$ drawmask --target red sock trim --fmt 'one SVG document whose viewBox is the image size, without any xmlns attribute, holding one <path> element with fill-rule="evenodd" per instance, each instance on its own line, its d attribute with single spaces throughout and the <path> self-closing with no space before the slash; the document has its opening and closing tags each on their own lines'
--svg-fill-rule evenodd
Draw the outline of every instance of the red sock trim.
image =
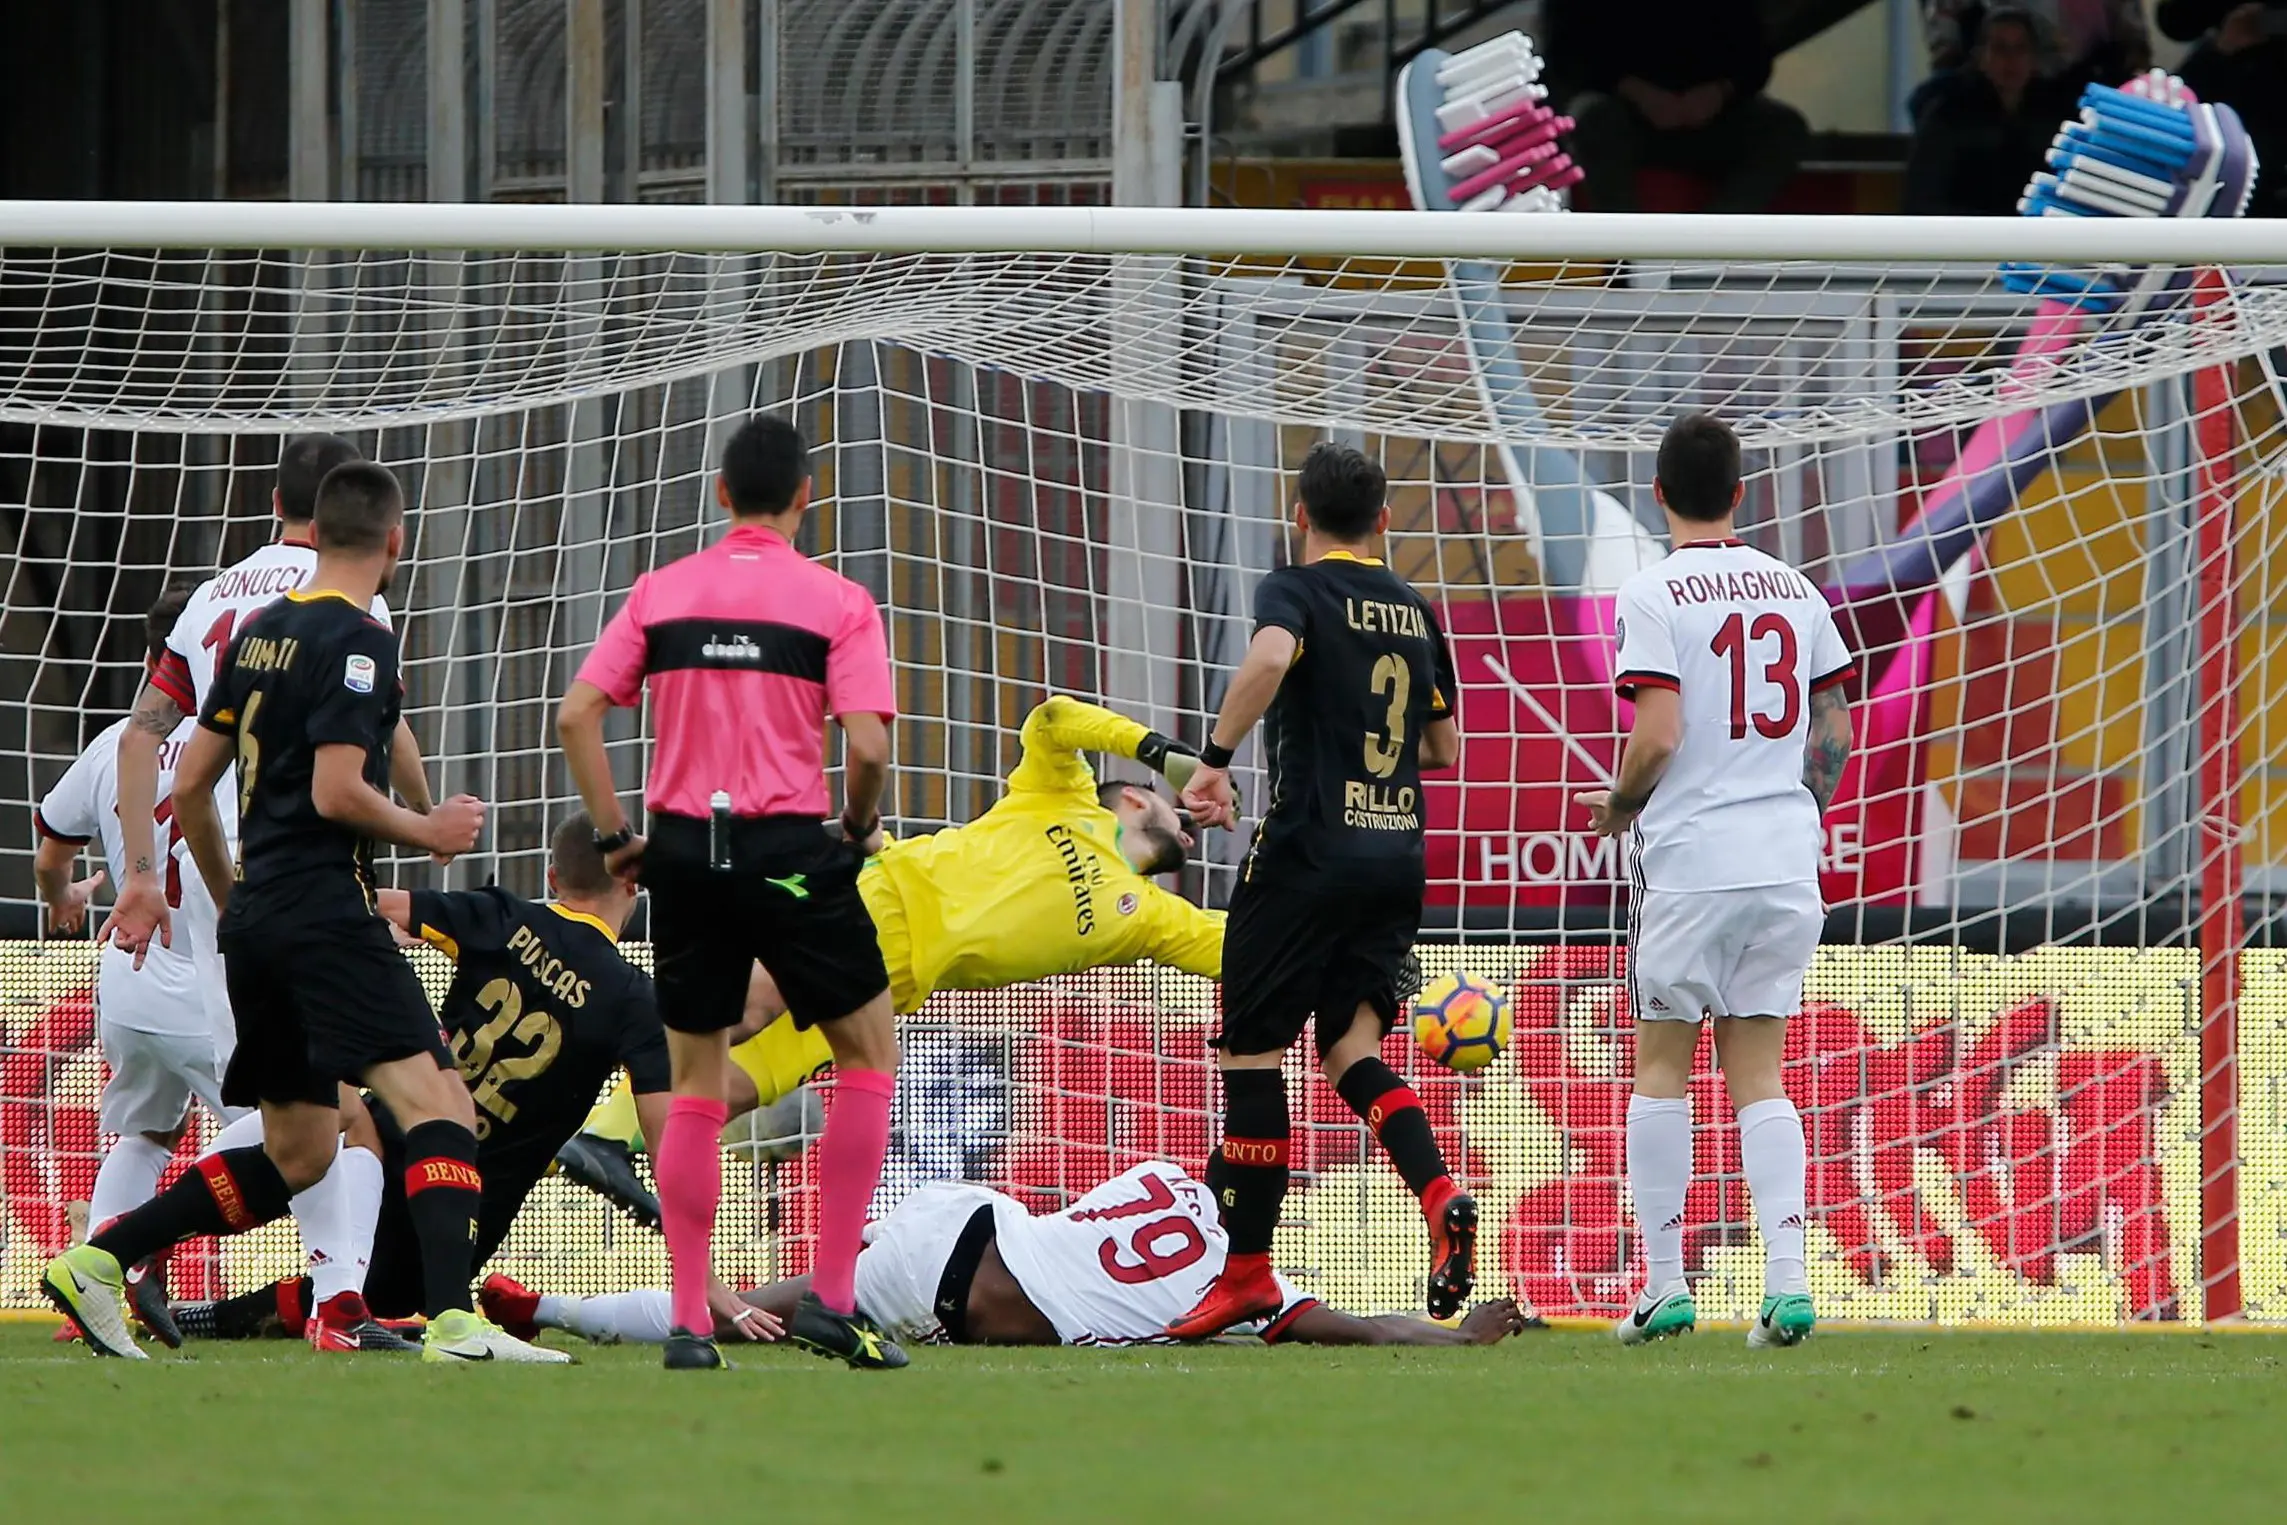
<svg viewBox="0 0 2287 1525">
<path fill-rule="evenodd" d="M 883 1072 L 860 1069 L 847 1069 L 837 1071 L 836 1084 L 841 1087 L 853 1090 L 870 1092 L 886 1097 L 893 1097 L 895 1090 L 895 1075 Z"/>
<path fill-rule="evenodd" d="M 1449 1200 L 1459 1192 L 1459 1188 L 1449 1174 L 1438 1176 L 1425 1187 L 1419 1199 L 1425 1216 L 1434 1220 Z"/>
<path fill-rule="evenodd" d="M 1222 1159 L 1233 1165 L 1264 1167 L 1282 1167 L 1288 1164 L 1290 1142 L 1288 1138 L 1260 1139 L 1225 1137 L 1221 1147 Z"/>
<path fill-rule="evenodd" d="M 481 1193 L 482 1186 L 481 1175 L 473 1164 L 447 1157 L 431 1157 L 412 1162 L 405 1171 L 405 1188 L 408 1198 L 431 1188 L 452 1188 Z"/>
<path fill-rule="evenodd" d="M 1389 1120 L 1407 1110 L 1422 1111 L 1420 1100 L 1410 1087 L 1401 1083 L 1372 1101 L 1366 1109 L 1364 1120 L 1379 1138 Z"/>
<path fill-rule="evenodd" d="M 197 1160 L 196 1167 L 222 1216 L 227 1232 L 233 1233 L 244 1232 L 258 1226 L 260 1222 L 249 1209 L 240 1187 L 223 1157 L 219 1154 Z"/>
</svg>

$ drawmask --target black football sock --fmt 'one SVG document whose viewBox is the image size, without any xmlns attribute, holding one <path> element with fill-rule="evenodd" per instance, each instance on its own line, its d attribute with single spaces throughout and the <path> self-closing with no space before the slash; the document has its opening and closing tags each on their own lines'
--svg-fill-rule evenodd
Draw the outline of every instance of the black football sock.
<svg viewBox="0 0 2287 1525">
<path fill-rule="evenodd" d="M 1372 1129 L 1411 1191 L 1429 1207 L 1435 1183 L 1449 1179 L 1449 1172 L 1417 1096 L 1379 1057 L 1368 1057 L 1351 1064 L 1335 1087 L 1342 1100 Z"/>
<path fill-rule="evenodd" d="M 472 1310 L 470 1291 L 481 1190 L 474 1133 L 459 1123 L 440 1119 L 419 1124 L 405 1133 L 405 1187 L 407 1210 L 417 1234 L 422 1264 L 426 1317 L 433 1319 L 443 1312 Z"/>
<path fill-rule="evenodd" d="M 122 1266 L 130 1266 L 185 1239 L 203 1235 L 230 1235 L 245 1232 L 287 1214 L 293 1192 L 260 1146 L 225 1151 L 200 1159 L 164 1191 L 91 1237 L 89 1243 L 112 1254 Z"/>
<path fill-rule="evenodd" d="M 1266 1254 L 1270 1249 L 1288 1185 L 1289 1117 L 1284 1077 L 1278 1069 L 1235 1069 L 1223 1071 L 1227 1100 L 1225 1136 L 1216 1161 L 1210 1168 L 1210 1183 L 1221 1202 L 1231 1255 Z"/>
<path fill-rule="evenodd" d="M 302 1331 L 302 1309 L 306 1304 L 308 1283 L 306 1278 L 294 1278 L 223 1299 L 174 1304 L 172 1312 L 178 1326 L 189 1339 L 250 1340 L 268 1336 L 299 1337 Z"/>
</svg>

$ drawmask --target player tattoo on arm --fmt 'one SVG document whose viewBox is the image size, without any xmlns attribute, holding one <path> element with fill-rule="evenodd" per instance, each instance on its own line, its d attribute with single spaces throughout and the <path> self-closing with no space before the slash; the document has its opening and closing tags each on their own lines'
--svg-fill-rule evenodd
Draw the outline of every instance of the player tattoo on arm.
<svg viewBox="0 0 2287 1525">
<path fill-rule="evenodd" d="M 1802 781 L 1815 798 L 1823 815 L 1838 786 L 1852 747 L 1852 725 L 1847 697 L 1838 685 L 1814 693 L 1811 700 L 1811 720 Z"/>
</svg>

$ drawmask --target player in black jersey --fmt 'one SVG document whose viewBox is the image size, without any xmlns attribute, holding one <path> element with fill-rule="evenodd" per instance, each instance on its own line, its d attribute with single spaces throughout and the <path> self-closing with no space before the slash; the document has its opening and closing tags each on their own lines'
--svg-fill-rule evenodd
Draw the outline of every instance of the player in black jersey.
<svg viewBox="0 0 2287 1525">
<path fill-rule="evenodd" d="M 559 824 L 551 836 L 548 903 L 529 902 L 496 887 L 464 892 L 382 890 L 376 897 L 381 916 L 452 958 L 456 971 L 438 1012 L 444 1035 L 474 1105 L 478 1168 L 483 1182 L 473 1262 L 485 1264 L 505 1240 L 518 1212 L 615 1071 L 624 1066 L 647 1138 L 663 1127 L 670 1099 L 668 1051 L 651 979 L 622 956 L 617 941 L 635 904 L 635 889 L 606 870 L 589 816 L 578 812 Z M 423 1287 L 418 1239 L 403 1191 L 389 1190 L 380 1209 L 363 1298 L 377 1317 L 395 1319 L 421 1311 Z M 309 1305 L 307 1280 L 298 1278 L 217 1302 L 177 1305 L 177 1323 L 192 1337 L 237 1338 L 294 1334 Z M 402 1159 L 405 1135 L 386 1102 L 368 1101 L 388 1161 Z M 712 1300 L 720 1313 L 742 1315 L 765 1337 L 776 1336 L 776 1320 L 748 1311 L 727 1288 L 718 1286 Z"/>
<path fill-rule="evenodd" d="M 1381 1042 L 1398 1018 L 1398 974 L 1418 931 L 1424 887 L 1422 770 L 1452 767 L 1460 749 L 1449 698 L 1456 691 L 1448 646 L 1430 604 L 1370 553 L 1389 523 L 1383 470 L 1356 450 L 1323 442 L 1303 464 L 1295 519 L 1304 539 L 1301 561 L 1267 575 L 1256 593 L 1256 630 L 1183 801 L 1203 826 L 1234 826 L 1235 801 L 1227 771 L 1232 752 L 1263 719 L 1271 798 L 1232 899 L 1225 937 L 1222 1030 L 1214 1037 L 1226 1092 L 1224 1140 L 1205 1177 L 1222 1202 L 1231 1247 L 1224 1271 L 1195 1309 L 1168 1327 L 1170 1336 L 1194 1340 L 1276 1312 L 1282 1301 L 1268 1255 L 1287 1186 L 1289 1127 L 1282 1054 L 1312 1024 L 1325 1078 L 1377 1135 L 1424 1209 L 1433 1245 L 1427 1307 L 1441 1319 L 1459 1310 L 1472 1288 L 1476 1206 L 1452 1181 L 1417 1098 L 1380 1057 Z"/>
<path fill-rule="evenodd" d="M 306 584 L 247 620 L 231 643 L 176 775 L 175 818 L 222 913 L 217 936 L 239 1039 L 221 1088 L 226 1103 L 262 1107 L 265 1144 L 211 1154 L 159 1196 L 49 1264 L 43 1286 L 102 1354 L 141 1358 L 119 1314 L 119 1268 L 192 1235 L 240 1233 L 286 1214 L 291 1196 L 324 1176 L 340 1137 L 339 1085 L 360 1079 L 382 1095 L 405 1126 L 406 1194 L 422 1247 L 426 1359 L 564 1359 L 511 1340 L 473 1312 L 469 1284 L 479 1190 L 472 1109 L 418 982 L 373 906 L 372 850 L 377 836 L 447 857 L 472 848 L 482 827 L 482 802 L 460 795 L 425 816 L 393 803 L 386 792 L 401 696 L 396 637 L 365 611 L 393 573 L 403 545 L 403 494 L 387 469 L 363 462 L 338 465 L 319 485 L 313 528 L 318 561 Z M 234 869 L 210 791 L 236 759 L 242 855 Z"/>
</svg>

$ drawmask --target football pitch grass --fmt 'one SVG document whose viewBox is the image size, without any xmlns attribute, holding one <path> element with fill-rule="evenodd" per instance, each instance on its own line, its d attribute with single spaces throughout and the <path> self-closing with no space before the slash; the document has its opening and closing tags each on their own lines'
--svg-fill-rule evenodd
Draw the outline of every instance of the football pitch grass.
<svg viewBox="0 0 2287 1525">
<path fill-rule="evenodd" d="M 11 1520 L 449 1521 L 888 1520 L 1237 1522 L 1370 1520 L 1687 1521 L 2142 1521 L 2268 1517 L 2287 1478 L 2279 1440 L 2287 1409 L 2287 1342 L 2253 1335 L 1828 1332 L 1794 1352 L 1751 1352 L 1727 1329 L 1633 1351 L 1586 1331 L 1535 1333 L 1486 1350 L 1315 1350 L 1233 1346 L 1049 1351 L 920 1350 L 906 1373 L 860 1374 L 789 1351 L 749 1348 L 728 1374 L 666 1374 L 649 1348 L 580 1349 L 580 1368 L 431 1368 L 401 1357 L 320 1357 L 295 1344 L 207 1345 L 131 1366 L 51 1344 L 45 1326 L 0 1325 L 0 1507 Z"/>
</svg>

